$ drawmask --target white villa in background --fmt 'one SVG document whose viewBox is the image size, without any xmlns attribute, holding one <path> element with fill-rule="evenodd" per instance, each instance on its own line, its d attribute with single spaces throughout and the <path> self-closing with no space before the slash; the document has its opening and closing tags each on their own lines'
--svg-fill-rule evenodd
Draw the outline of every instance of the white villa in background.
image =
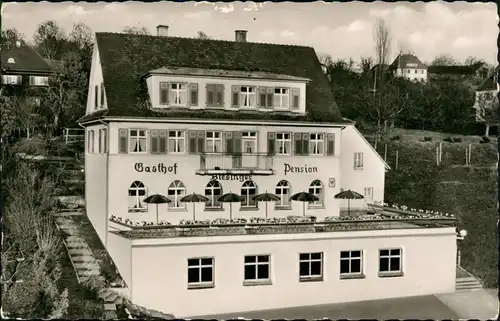
<svg viewBox="0 0 500 321">
<path fill-rule="evenodd" d="M 420 61 L 416 55 L 410 53 L 406 54 L 400 53 L 395 59 L 388 69 L 393 72 L 397 77 L 403 77 L 413 81 L 419 81 L 426 82 L 428 77 L 427 72 L 427 66 Z"/>
<path fill-rule="evenodd" d="M 454 225 L 441 218 L 435 224 L 432 218 L 422 223 L 405 220 L 394 214 L 367 215 L 367 203 L 384 202 L 384 178 L 389 167 L 353 125 L 342 118 L 314 50 L 308 47 L 246 42 L 247 31 L 236 31 L 235 41 L 207 40 L 171 37 L 166 26 L 158 26 L 158 36 L 98 33 L 95 38 L 86 115 L 79 121 L 86 129 L 85 173 L 86 177 L 86 213 L 126 283 L 125 294 L 138 305 L 183 317 L 428 294 L 453 291 L 455 286 L 456 234 Z M 347 201 L 335 199 L 334 195 L 349 189 L 365 195 L 365 199 L 350 201 L 352 216 L 345 221 Z M 320 200 L 307 204 L 290 201 L 290 196 L 303 190 L 316 195 Z M 191 205 L 179 200 L 192 192 L 208 197 L 208 202 Z M 143 200 L 151 194 L 163 194 L 172 201 L 167 204 L 148 205 Z M 253 196 L 267 191 L 281 197 L 280 201 L 268 203 L 255 202 Z M 230 192 L 243 196 L 241 202 L 229 204 L 217 201 L 220 196 Z"/>
</svg>

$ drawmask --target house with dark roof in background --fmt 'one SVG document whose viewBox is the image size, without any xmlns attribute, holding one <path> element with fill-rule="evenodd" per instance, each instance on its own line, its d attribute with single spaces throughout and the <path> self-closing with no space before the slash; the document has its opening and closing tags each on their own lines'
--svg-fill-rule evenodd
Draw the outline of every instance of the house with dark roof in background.
<svg viewBox="0 0 500 321">
<path fill-rule="evenodd" d="M 492 74 L 479 85 L 475 90 L 475 102 L 473 107 L 475 111 L 476 117 L 476 122 L 483 122 L 486 120 L 484 118 L 487 110 L 493 108 L 493 105 L 498 102 L 499 85 L 498 81 L 500 66 L 497 66 Z"/>
<path fill-rule="evenodd" d="M 385 171 L 390 168 L 350 122 L 342 118 L 313 47 L 247 42 L 247 31 L 237 29 L 234 41 L 171 37 L 166 26 L 158 26 L 156 36 L 109 33 L 95 33 L 86 115 L 79 120 L 86 132 L 85 173 L 86 213 L 126 284 L 122 291 L 134 304 L 182 317 L 405 296 L 453 291 L 455 284 L 456 233 L 452 221 L 439 217 L 439 224 L 432 218 L 408 221 L 395 214 L 383 215 Z M 420 263 L 423 256 L 433 257 L 433 265 Z M 377 202 L 378 215 L 368 211 Z"/>
<path fill-rule="evenodd" d="M 420 61 L 416 55 L 409 53 L 406 54 L 400 53 L 395 59 L 391 65 L 390 64 L 389 70 L 393 72 L 396 76 L 405 78 L 414 81 L 419 81 L 426 82 L 428 77 L 427 72 L 427 66 Z"/>
</svg>

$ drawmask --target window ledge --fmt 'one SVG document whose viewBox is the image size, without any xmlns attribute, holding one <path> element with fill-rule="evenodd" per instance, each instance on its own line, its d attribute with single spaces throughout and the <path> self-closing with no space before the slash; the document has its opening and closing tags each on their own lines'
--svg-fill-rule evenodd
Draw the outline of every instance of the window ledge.
<svg viewBox="0 0 500 321">
<path fill-rule="evenodd" d="M 354 167 L 354 170 L 361 171 L 363 170 L 363 167 Z"/>
<path fill-rule="evenodd" d="M 272 285 L 272 281 L 270 280 L 246 280 L 243 282 L 243 286 L 255 286 L 268 285 Z"/>
<path fill-rule="evenodd" d="M 187 208 L 169 208 L 168 207 L 167 212 L 186 212 L 188 211 Z"/>
<path fill-rule="evenodd" d="M 260 209 L 257 207 L 242 207 L 241 206 L 240 211 L 257 211 Z"/>
<path fill-rule="evenodd" d="M 128 209 L 128 213 L 144 213 L 149 211 L 146 209 Z"/>
<path fill-rule="evenodd" d="M 211 208 L 209 207 L 208 209 L 206 206 L 204 210 L 208 212 L 211 212 L 224 211 L 224 208 Z"/>
<path fill-rule="evenodd" d="M 280 211 L 283 210 L 290 210 L 293 208 L 290 206 L 286 206 L 278 207 L 278 206 L 273 209 Z"/>
<path fill-rule="evenodd" d="M 208 105 L 204 108 L 209 109 L 215 109 L 219 110 L 221 109 L 225 109 L 225 106 L 223 105 L 218 106 L 214 105 Z"/>
<path fill-rule="evenodd" d="M 313 205 L 310 205 L 306 208 L 311 209 L 325 209 L 325 206 L 323 205 L 315 205 L 317 206 Z"/>
<path fill-rule="evenodd" d="M 188 290 L 202 289 L 215 288 L 214 282 L 210 284 L 188 284 Z"/>
<path fill-rule="evenodd" d="M 299 282 L 321 282 L 323 281 L 323 277 L 321 276 L 311 276 L 309 277 L 299 277 Z"/>
<path fill-rule="evenodd" d="M 365 279 L 365 275 L 363 274 L 359 274 L 343 275 L 341 273 L 340 278 L 341 279 Z"/>
<path fill-rule="evenodd" d="M 404 274 L 401 270 L 401 272 L 379 272 L 378 275 L 380 277 L 400 277 L 404 276 Z"/>
</svg>

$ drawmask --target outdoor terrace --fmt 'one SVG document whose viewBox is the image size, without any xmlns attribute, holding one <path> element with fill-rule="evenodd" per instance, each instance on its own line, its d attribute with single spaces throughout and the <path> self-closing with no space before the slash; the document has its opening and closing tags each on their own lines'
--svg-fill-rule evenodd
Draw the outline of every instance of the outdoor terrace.
<svg viewBox="0 0 500 321">
<path fill-rule="evenodd" d="M 444 215 L 404 211 L 409 213 L 394 212 L 389 209 L 376 209 L 376 214 L 364 214 L 353 216 L 343 216 L 327 217 L 319 222 L 314 216 L 290 216 L 281 218 L 221 219 L 201 221 L 182 221 L 177 225 L 173 225 L 166 221 L 154 222 L 145 221 L 137 222 L 113 216 L 109 220 L 121 226 L 125 229 L 116 233 L 130 239 L 214 236 L 248 235 L 314 233 L 373 230 L 415 229 L 453 227 L 457 227 L 457 219 L 448 214 Z"/>
</svg>

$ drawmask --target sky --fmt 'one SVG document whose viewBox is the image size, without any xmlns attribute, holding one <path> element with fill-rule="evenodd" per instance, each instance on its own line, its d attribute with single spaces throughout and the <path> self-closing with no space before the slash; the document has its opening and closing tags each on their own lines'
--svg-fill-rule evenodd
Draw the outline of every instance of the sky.
<svg viewBox="0 0 500 321">
<path fill-rule="evenodd" d="M 361 57 L 374 56 L 373 26 L 378 19 L 384 19 L 390 27 L 392 42 L 392 60 L 400 50 L 414 52 L 424 63 L 441 54 L 449 54 L 462 63 L 469 56 L 480 58 L 491 64 L 497 64 L 498 15 L 495 3 L 440 2 L 414 3 L 405 2 L 387 3 L 378 1 L 370 3 L 360 2 L 331 3 L 317 2 L 306 3 L 238 2 L 227 3 L 191 2 L 177 3 L 164 1 L 155 3 L 126 2 L 122 3 L 95 3 L 73 2 L 50 3 L 46 2 L 32 3 L 2 3 L 2 28 L 16 28 L 30 41 L 38 25 L 47 20 L 55 20 L 68 34 L 74 23 L 83 22 L 95 32 L 119 32 L 126 26 L 146 27 L 155 35 L 157 24 L 169 25 L 168 35 L 182 37 L 196 37 L 198 31 L 204 31 L 211 39 L 234 40 L 234 30 L 241 29 L 248 31 L 247 40 L 251 42 L 273 43 L 312 46 L 319 54 L 329 53 L 334 60 L 352 58 L 357 62 Z"/>
</svg>

